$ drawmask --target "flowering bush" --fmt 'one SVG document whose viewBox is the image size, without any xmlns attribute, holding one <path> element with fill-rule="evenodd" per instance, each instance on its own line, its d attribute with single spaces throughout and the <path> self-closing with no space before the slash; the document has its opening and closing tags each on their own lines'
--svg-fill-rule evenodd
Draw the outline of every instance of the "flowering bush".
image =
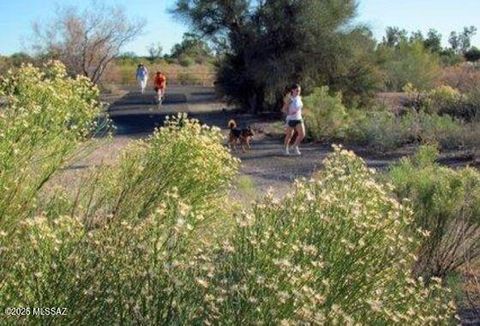
<svg viewBox="0 0 480 326">
<path fill-rule="evenodd" d="M 201 321 L 211 324 L 263 323 L 286 324 L 312 323 L 317 324 L 396 324 L 401 325 L 448 324 L 454 305 L 445 301 L 448 296 L 447 291 L 440 286 L 440 279 L 430 286 L 425 286 L 421 279 L 411 279 L 410 268 L 415 259 L 416 240 L 407 231 L 412 220 L 412 212 L 387 195 L 391 189 L 377 184 L 363 162 L 351 153 L 338 149 L 325 162 L 325 168 L 316 180 L 297 183 L 296 188 L 282 203 L 276 202 L 270 197 L 255 206 L 252 212 L 237 216 L 236 229 L 231 237 L 217 247 L 214 258 L 198 259 L 197 265 L 207 264 L 205 271 L 197 276 L 197 282 L 204 290 Z"/>
<path fill-rule="evenodd" d="M 0 96 L 6 100 L 5 106 L 0 108 L 0 187 L 2 194 L 0 201 L 0 215 L 4 224 L 11 219 L 26 216 L 35 208 L 35 202 L 38 191 L 52 175 L 75 151 L 80 143 L 96 129 L 96 119 L 100 111 L 100 105 L 97 100 L 98 90 L 84 77 L 71 78 L 67 77 L 64 66 L 57 62 L 50 62 L 41 69 L 28 65 L 11 72 L 0 78 Z"/>
<path fill-rule="evenodd" d="M 91 178 L 91 182 L 86 184 L 80 197 L 85 199 L 84 205 L 85 218 L 91 220 L 105 215 L 111 218 L 119 218 L 123 219 L 148 217 L 154 210 L 168 192 L 175 191 L 193 207 L 213 208 L 218 212 L 216 205 L 225 199 L 222 195 L 236 173 L 239 159 L 233 158 L 221 143 L 222 136 L 218 128 L 203 126 L 197 121 L 188 119 L 182 113 L 166 122 L 165 126 L 157 130 L 149 139 L 136 141 L 124 150 L 116 167 L 106 167 Z"/>
<path fill-rule="evenodd" d="M 0 262 L 0 300 L 2 306 L 63 307 L 68 308 L 68 316 L 61 316 L 64 322 L 95 324 L 102 323 L 116 323 L 123 320 L 153 324 L 184 323 L 197 313 L 200 288 L 195 285 L 193 276 L 198 266 L 191 265 L 191 258 L 203 248 L 202 242 L 213 241 L 212 219 L 222 224 L 224 191 L 236 172 L 238 162 L 220 142 L 221 135 L 218 129 L 204 126 L 179 114 L 168 122 L 149 139 L 137 142 L 125 150 L 116 169 L 106 167 L 93 173 L 74 197 L 60 191 L 41 205 L 42 214 L 18 223 L 14 229 L 0 234 L 0 247 L 2 251 Z"/>
<path fill-rule="evenodd" d="M 55 306 L 68 308 L 68 315 L 61 317 L 62 322 L 91 324 L 108 323 L 180 324 L 267 323 L 296 324 L 300 323 L 383 324 L 446 324 L 454 308 L 437 278 L 428 288 L 422 281 L 411 279 L 409 269 L 414 260 L 415 240 L 405 232 L 412 220 L 411 212 L 386 195 L 389 189 L 377 184 L 363 162 L 351 153 L 337 149 L 325 162 L 326 169 L 317 180 L 297 183 L 295 191 L 281 204 L 269 197 L 255 206 L 252 212 L 238 215 L 232 232 L 214 243 L 208 242 L 209 218 L 218 218 L 218 213 L 198 207 L 194 209 L 180 196 L 182 190 L 166 192 L 148 215 L 140 219 L 105 219 L 97 227 L 90 229 L 80 220 L 68 216 L 48 217 L 41 216 L 20 224 L 9 241 L 1 234 L 0 245 L 5 254 L 1 256 L 0 302 L 7 306 Z M 170 127 L 177 131 L 181 122 L 177 120 Z"/>
<path fill-rule="evenodd" d="M 113 221 L 90 231 L 78 219 L 64 216 L 51 219 L 36 217 L 20 224 L 9 243 L 0 238 L 0 244 L 3 248 L 1 266 L 0 297 L 2 308 L 11 307 L 57 307 L 68 308 L 65 316 L 43 316 L 44 321 L 60 320 L 66 324 L 114 324 L 119 322 L 152 324 L 185 323 L 198 307 L 196 302 L 191 302 L 198 290 L 189 275 L 189 257 L 195 252 L 193 244 L 200 251 L 199 231 L 204 220 L 201 214 L 194 214 L 176 193 L 169 193 L 150 216 L 136 221 Z"/>
</svg>

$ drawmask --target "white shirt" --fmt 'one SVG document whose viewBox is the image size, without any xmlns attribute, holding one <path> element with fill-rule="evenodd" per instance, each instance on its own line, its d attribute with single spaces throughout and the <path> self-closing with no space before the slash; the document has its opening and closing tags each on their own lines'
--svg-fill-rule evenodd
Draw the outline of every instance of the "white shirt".
<svg viewBox="0 0 480 326">
<path fill-rule="evenodd" d="M 146 67 L 140 67 L 142 68 L 138 68 L 136 72 L 136 78 L 139 79 L 146 80 L 148 77 L 148 71 Z"/>
<path fill-rule="evenodd" d="M 301 120 L 302 118 L 302 113 L 303 103 L 300 96 L 295 96 L 290 99 L 290 102 L 288 106 L 288 113 L 286 119 L 287 121 L 294 120 Z"/>
</svg>

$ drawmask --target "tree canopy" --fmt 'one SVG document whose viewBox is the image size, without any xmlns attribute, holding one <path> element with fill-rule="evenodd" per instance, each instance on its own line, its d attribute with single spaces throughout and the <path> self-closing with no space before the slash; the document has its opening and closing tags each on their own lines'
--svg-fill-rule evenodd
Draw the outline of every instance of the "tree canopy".
<svg viewBox="0 0 480 326">
<path fill-rule="evenodd" d="M 82 11 L 77 7 L 62 6 L 58 9 L 54 18 L 47 24 L 34 24 L 34 30 L 35 38 L 33 46 L 36 51 L 42 55 L 59 59 L 65 64 L 70 74 L 75 75 L 79 74 L 89 77 L 93 82 L 97 83 L 108 65 L 119 53 L 123 46 L 137 37 L 146 23 L 141 20 L 133 20 L 128 17 L 122 7 L 104 5 L 93 1 L 92 5 Z"/>
<path fill-rule="evenodd" d="M 371 69 L 364 51 L 357 51 L 358 46 L 374 48 L 374 43 L 368 30 L 360 26 L 355 26 L 352 22 L 356 12 L 357 4 L 355 0 L 267 0 L 259 1 L 237 0 L 228 1 L 214 0 L 177 0 L 174 13 L 186 20 L 194 30 L 216 44 L 222 51 L 223 57 L 218 72 L 218 84 L 223 92 L 232 100 L 240 103 L 256 111 L 261 109 L 275 106 L 285 86 L 294 82 L 302 83 L 308 89 L 321 83 L 330 85 L 333 90 L 343 90 L 348 92 L 348 87 L 357 87 L 351 83 L 344 85 L 340 81 L 348 80 L 359 81 L 366 80 L 365 75 L 371 74 Z"/>
</svg>

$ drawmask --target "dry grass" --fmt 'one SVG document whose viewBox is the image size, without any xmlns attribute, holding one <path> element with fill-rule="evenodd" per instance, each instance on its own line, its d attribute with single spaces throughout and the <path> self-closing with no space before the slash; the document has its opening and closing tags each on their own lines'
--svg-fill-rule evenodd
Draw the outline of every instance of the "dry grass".
<svg viewBox="0 0 480 326">
<path fill-rule="evenodd" d="M 153 79 L 155 71 L 162 71 L 167 77 L 167 84 L 183 84 L 209 86 L 213 86 L 215 76 L 214 67 L 206 64 L 194 64 L 187 67 L 176 64 L 170 64 L 166 63 L 149 64 L 145 63 L 150 75 L 149 79 Z M 114 63 L 109 68 L 102 79 L 102 83 L 111 84 L 132 85 L 136 83 L 135 77 L 136 65 L 132 64 L 125 64 L 121 65 Z"/>
<path fill-rule="evenodd" d="M 442 76 L 440 79 L 440 85 L 445 85 L 450 86 L 463 92 L 469 92 L 480 88 L 480 68 L 474 66 L 470 64 L 465 64 L 456 66 L 449 67 L 443 68 Z"/>
</svg>

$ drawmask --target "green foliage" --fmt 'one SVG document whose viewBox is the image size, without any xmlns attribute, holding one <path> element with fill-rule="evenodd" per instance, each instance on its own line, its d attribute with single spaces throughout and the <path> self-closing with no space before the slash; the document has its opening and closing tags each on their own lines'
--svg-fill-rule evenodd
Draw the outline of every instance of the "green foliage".
<svg viewBox="0 0 480 326">
<path fill-rule="evenodd" d="M 435 53 L 440 53 L 442 50 L 442 36 L 439 32 L 434 29 L 430 29 L 427 34 L 427 38 L 424 40 L 424 44 L 425 48 Z"/>
<path fill-rule="evenodd" d="M 405 127 L 406 123 L 401 118 L 386 110 L 378 110 L 380 111 L 364 112 L 357 112 L 356 119 L 352 122 L 351 129 L 348 130 L 347 139 L 348 142 L 361 145 L 365 145 L 379 151 L 388 151 L 399 147 L 411 141 L 410 136 L 409 129 Z"/>
<path fill-rule="evenodd" d="M 98 98 L 98 90 L 86 78 L 80 77 L 73 79 L 67 77 L 65 67 L 57 62 L 51 62 L 40 69 L 30 65 L 8 72 L 2 79 L 0 85 L 0 97 L 4 97 L 6 103 L 0 113 L 0 187 L 2 191 L 0 202 L 0 216 L 4 223 L 27 216 L 35 209 L 38 191 L 52 176 L 75 152 L 79 144 L 91 136 L 96 129 L 97 119 L 101 108 Z"/>
<path fill-rule="evenodd" d="M 385 83 L 388 90 L 397 91 L 401 90 L 407 83 L 413 84 L 417 89 L 424 90 L 432 88 L 440 75 L 440 69 L 438 56 L 425 49 L 422 43 L 418 42 L 413 43 L 401 42 L 396 48 L 387 48 L 383 49 L 386 58 L 382 65 L 383 70 L 385 71 L 386 77 Z"/>
<path fill-rule="evenodd" d="M 193 33 L 184 33 L 182 42 L 173 46 L 170 56 L 172 58 L 176 58 L 182 66 L 187 66 L 191 65 L 194 61 L 199 64 L 206 63 L 213 55 L 212 51 L 206 42 L 202 41 L 200 37 Z M 185 64 L 187 61 L 192 63 Z"/>
<path fill-rule="evenodd" d="M 349 143 L 368 146 L 379 151 L 388 151 L 410 143 L 437 143 L 444 148 L 457 148 L 472 144 L 475 134 L 469 130 L 473 125 L 463 123 L 447 115 L 442 116 L 432 111 L 440 110 L 440 105 L 454 100 L 458 94 L 455 90 L 447 87 L 435 89 L 429 93 L 428 101 L 423 99 L 421 112 L 411 109 L 400 115 L 396 115 L 385 107 L 377 107 L 368 111 L 357 109 L 347 109 L 342 102 L 341 94 L 329 95 L 328 87 L 316 88 L 312 94 L 304 98 L 305 108 L 305 120 L 307 135 L 314 140 L 321 141 L 341 140 Z M 431 109 L 427 109 L 426 102 Z"/>
<path fill-rule="evenodd" d="M 455 271 L 466 263 L 478 261 L 480 253 L 480 172 L 470 168 L 455 170 L 438 165 L 434 162 L 438 154 L 435 147 L 427 146 L 421 148 L 415 157 L 403 160 L 391 169 L 389 177 L 395 188 L 395 194 L 400 198 L 407 198 L 411 204 L 414 214 L 413 228 L 420 228 L 429 236 L 423 239 L 419 257 L 414 270 L 416 274 L 429 278 L 433 276 L 444 277 L 450 272 Z"/>
<path fill-rule="evenodd" d="M 420 319 L 444 324 L 454 311 L 446 292 L 437 281 L 428 286 L 408 276 L 416 244 L 406 234 L 412 213 L 387 196 L 387 189 L 375 183 L 373 176 L 360 159 L 339 149 L 325 161 L 326 171 L 321 173 L 316 181 L 298 183 L 293 193 L 281 204 L 269 198 L 255 206 L 253 212 L 237 215 L 232 229 L 223 229 L 218 226 L 227 223 L 224 197 L 239 164 L 222 145 L 220 129 L 206 127 L 179 114 L 147 140 L 138 140 L 124 151 L 117 166 L 101 168 L 90 175 L 74 195 L 60 190 L 51 196 L 44 194 L 36 209 L 17 209 L 17 205 L 25 202 L 24 192 L 34 186 L 37 192 L 30 197 L 32 208 L 40 187 L 31 179 L 18 179 L 15 190 L 8 194 L 13 208 L 0 221 L 0 307 L 62 307 L 67 309 L 66 316 L 44 316 L 44 323 L 59 322 L 70 324 L 187 324 L 251 322 L 304 322 L 417 323 Z M 63 160 L 69 152 L 57 144 L 69 144 L 68 150 L 91 135 L 93 113 L 99 111 L 95 101 L 97 90 L 84 78 L 69 80 L 62 66 L 54 65 L 43 73 L 29 66 L 21 71 L 30 78 L 13 76 L 4 82 L 2 90 L 9 100 L 6 112 L 18 108 L 16 114 L 23 118 L 16 124 L 16 115 L 9 115 L 12 129 L 2 126 L 1 132 L 28 138 L 32 142 L 15 142 L 18 153 L 31 152 L 30 143 L 51 147 Z M 42 158 L 54 172 L 59 168 L 55 154 Z M 53 142 L 35 142 L 39 135 L 49 135 L 51 129 Z M 28 127 L 33 132 L 25 133 L 21 127 L 25 121 Z M 13 165 L 8 171 L 25 172 Z M 26 316 L 25 322 L 34 322 L 33 316 Z M 22 84 L 22 78 L 36 83 Z M 36 165 L 36 174 L 43 170 Z"/>
<path fill-rule="evenodd" d="M 454 31 L 450 34 L 449 40 L 448 40 L 451 46 L 452 50 L 459 54 L 464 54 L 470 49 L 471 45 L 471 39 L 476 33 L 478 29 L 474 26 L 470 26 L 468 27 L 464 27 L 463 31 L 458 33 Z"/>
<path fill-rule="evenodd" d="M 422 105 L 422 109 L 429 113 L 438 113 L 447 111 L 450 107 L 455 106 L 461 101 L 462 97 L 459 91 L 449 86 L 441 86 L 427 92 L 424 96 L 425 97 L 421 104 Z"/>
<path fill-rule="evenodd" d="M 177 83 L 179 83 L 181 85 L 192 85 L 201 84 L 201 82 L 200 78 L 196 75 L 186 72 L 182 72 L 184 73 L 179 73 L 177 77 Z"/>
<path fill-rule="evenodd" d="M 184 55 L 182 55 L 178 60 L 179 64 L 184 67 L 188 67 L 194 64 L 195 63 L 193 59 L 191 57 Z"/>
<path fill-rule="evenodd" d="M 409 91 L 407 93 L 411 98 L 412 103 L 419 109 L 428 113 L 436 113 L 440 115 L 448 115 L 456 119 L 460 119 L 467 122 L 475 121 L 479 117 L 480 101 L 480 92 L 476 89 L 463 94 L 456 89 L 449 86 L 440 86 L 429 91 L 425 92 L 419 92 L 408 85 Z"/>
<path fill-rule="evenodd" d="M 342 102 L 342 97 L 340 93 L 336 93 L 332 97 L 329 93 L 329 88 L 326 86 L 314 89 L 310 95 L 304 98 L 305 112 L 305 120 L 307 135 L 309 137 L 316 140 L 333 140 L 342 138 L 345 134 L 345 129 L 348 125 L 348 117 L 347 110 Z"/>
<path fill-rule="evenodd" d="M 259 4 L 252 4 L 245 0 L 227 1 L 204 1 L 178 0 L 175 12 L 189 21 L 198 32 L 203 33 L 223 49 L 223 59 L 219 66 L 217 87 L 233 102 L 240 103 L 243 107 L 258 110 L 269 108 L 279 109 L 278 105 L 286 85 L 295 82 L 301 83 L 306 90 L 320 84 L 328 84 L 334 89 L 361 96 L 369 94 L 376 83 L 372 58 L 368 53 L 373 50 L 375 44 L 370 32 L 361 27 L 349 25 L 355 14 L 356 2 L 352 0 L 346 1 L 321 1 L 317 0 L 299 1 L 269 1 Z"/>
<path fill-rule="evenodd" d="M 383 45 L 389 47 L 394 47 L 398 46 L 402 43 L 407 42 L 408 38 L 408 33 L 405 29 L 401 29 L 397 27 L 394 27 L 390 26 L 386 28 L 386 35 L 383 37 L 382 42 Z"/>
<path fill-rule="evenodd" d="M 154 212 L 144 219 L 133 221 L 117 220 L 105 223 L 90 231 L 81 222 L 71 216 L 59 216 L 49 219 L 37 217 L 19 225 L 13 234 L 1 237 L 0 242 L 5 251 L 1 261 L 1 287 L 0 294 L 2 310 L 11 306 L 44 307 L 63 307 L 68 309 L 65 316 L 42 316 L 44 322 L 61 321 L 66 324 L 115 324 L 121 322 L 154 324 L 187 323 L 199 307 L 195 294 L 200 291 L 192 280 L 189 264 L 194 248 L 201 249 L 198 239 L 201 232 L 207 232 L 203 216 L 192 213 L 189 206 L 174 193 L 168 193 Z M 34 322 L 33 312 L 28 318 Z"/>
<path fill-rule="evenodd" d="M 167 121 L 166 126 L 159 129 L 148 139 L 144 141 L 138 141 L 126 149 L 121 158 L 120 163 L 115 169 L 107 168 L 92 179 L 92 184 L 86 186 L 81 197 L 88 198 L 88 202 L 82 205 L 87 209 L 85 219 L 93 219 L 99 210 L 113 218 L 130 219 L 143 218 L 147 217 L 154 212 L 158 204 L 163 201 L 165 194 L 174 191 L 191 205 L 196 207 L 211 208 L 222 198 L 221 193 L 229 185 L 231 180 L 236 173 L 238 161 L 229 154 L 220 143 L 222 137 L 219 129 L 200 125 L 198 121 L 186 119 L 186 115 L 180 115 Z M 94 192 L 99 194 L 92 199 Z"/>
</svg>

